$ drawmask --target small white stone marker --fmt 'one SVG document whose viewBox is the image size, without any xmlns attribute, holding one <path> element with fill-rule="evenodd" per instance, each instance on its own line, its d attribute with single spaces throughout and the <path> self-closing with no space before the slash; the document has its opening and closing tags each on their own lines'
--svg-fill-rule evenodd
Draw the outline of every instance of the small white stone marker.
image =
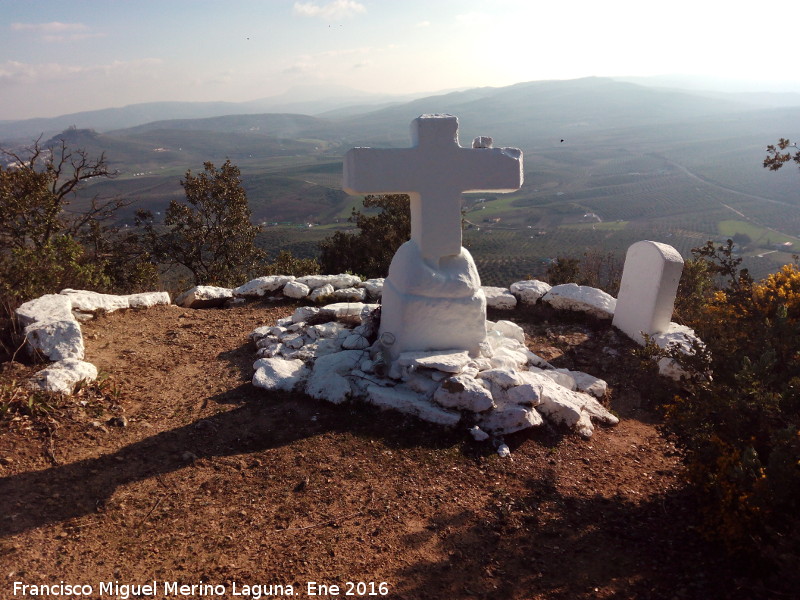
<svg viewBox="0 0 800 600">
<path fill-rule="evenodd" d="M 409 194 L 411 202 L 411 239 L 400 248 L 393 259 L 384 287 L 381 332 L 391 334 L 382 338 L 392 340 L 388 351 L 395 358 L 402 352 L 452 349 L 477 352 L 478 346 L 485 338 L 485 320 L 486 300 L 473 259 L 462 246 L 461 215 L 461 194 L 468 191 L 507 192 L 518 190 L 523 180 L 521 151 L 514 148 L 492 148 L 491 138 L 476 138 L 473 148 L 462 148 L 458 141 L 458 120 L 453 115 L 421 115 L 411 123 L 412 147 L 399 149 L 353 148 L 345 155 L 343 188 L 347 193 Z"/>
<path fill-rule="evenodd" d="M 652 335 L 664 332 L 669 328 L 684 261 L 675 248 L 666 244 L 650 241 L 640 241 L 630 246 L 627 253 L 613 321 L 613 325 L 640 344 L 644 343 L 643 333 Z"/>
</svg>

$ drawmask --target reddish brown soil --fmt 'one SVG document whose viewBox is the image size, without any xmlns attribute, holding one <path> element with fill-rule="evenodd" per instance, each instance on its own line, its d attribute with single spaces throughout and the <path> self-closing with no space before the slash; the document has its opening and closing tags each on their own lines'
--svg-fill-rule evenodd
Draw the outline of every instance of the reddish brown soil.
<svg viewBox="0 0 800 600">
<path fill-rule="evenodd" d="M 88 359 L 109 377 L 102 400 L 80 394 L 67 400 L 46 419 L 5 421 L 0 439 L 0 599 L 13 598 L 13 584 L 92 584 L 96 598 L 101 580 L 135 585 L 158 581 L 157 597 L 257 597 L 232 595 L 248 585 L 292 586 L 296 597 L 307 598 L 307 581 L 342 586 L 340 593 L 316 597 L 345 597 L 345 582 L 387 582 L 389 598 L 575 599 L 580 598 L 708 598 L 769 597 L 769 584 L 733 571 L 719 550 L 704 543 L 696 532 L 698 524 L 676 451 L 658 432 L 656 414 L 646 409 L 650 390 L 635 376 L 629 347 L 605 326 L 579 321 L 557 326 L 551 315 L 514 313 L 529 334 L 530 346 L 560 366 L 581 368 L 610 380 L 609 404 L 623 420 L 617 427 L 598 427 L 591 441 L 547 426 L 507 437 L 513 455 L 500 459 L 490 443 L 475 444 L 464 430 L 446 431 L 410 418 L 361 405 L 334 406 L 296 394 L 267 393 L 250 385 L 255 348 L 246 337 L 254 328 L 291 313 L 294 307 L 256 303 L 229 309 L 194 311 L 173 306 L 111 314 L 83 325 Z M 164 596 L 162 582 L 225 585 L 226 595 Z M 25 368 L 6 365 L 1 381 L 27 373 Z"/>
</svg>

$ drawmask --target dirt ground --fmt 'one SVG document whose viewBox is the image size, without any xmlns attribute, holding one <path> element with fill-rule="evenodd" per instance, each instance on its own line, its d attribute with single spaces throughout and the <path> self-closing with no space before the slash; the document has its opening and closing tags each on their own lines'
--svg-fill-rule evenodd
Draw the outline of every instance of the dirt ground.
<svg viewBox="0 0 800 600">
<path fill-rule="evenodd" d="M 296 394 L 267 393 L 250 385 L 255 350 L 247 333 L 292 312 L 295 305 L 257 302 L 228 309 L 188 310 L 172 306 L 114 313 L 83 324 L 87 357 L 105 376 L 103 397 L 80 394 L 64 402 L 43 424 L 18 416 L 0 426 L 0 597 L 125 597 L 129 588 L 100 589 L 100 582 L 156 586 L 133 591 L 146 598 L 226 598 L 341 597 L 386 597 L 395 599 L 772 598 L 769 578 L 732 568 L 720 550 L 703 542 L 677 451 L 659 434 L 657 414 L 647 409 L 650 391 L 632 374 L 630 347 L 605 325 L 577 320 L 561 325 L 548 313 L 513 313 L 529 335 L 529 346 L 559 366 L 580 368 L 610 381 L 609 405 L 622 419 L 617 427 L 598 426 L 590 441 L 547 426 L 506 437 L 512 456 L 501 459 L 490 442 L 475 443 L 463 428 L 450 431 L 365 405 L 334 406 Z M 58 583 L 92 586 L 90 595 L 43 596 L 30 587 Z M 27 374 L 25 367 L 6 363 L 0 381 Z"/>
</svg>

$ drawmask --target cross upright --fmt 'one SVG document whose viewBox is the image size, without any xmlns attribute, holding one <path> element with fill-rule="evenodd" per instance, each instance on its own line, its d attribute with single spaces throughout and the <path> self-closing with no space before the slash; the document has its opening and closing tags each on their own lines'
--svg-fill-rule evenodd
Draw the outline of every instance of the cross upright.
<svg viewBox="0 0 800 600">
<path fill-rule="evenodd" d="M 408 194 L 411 200 L 411 240 L 415 242 L 423 258 L 436 266 L 442 257 L 460 254 L 462 245 L 461 218 L 461 193 L 466 192 L 510 192 L 519 189 L 523 180 L 521 151 L 514 148 L 491 148 L 491 138 L 476 138 L 472 149 L 459 146 L 457 117 L 450 115 L 431 114 L 418 117 L 411 124 L 412 147 L 393 149 L 353 148 L 345 155 L 343 188 L 349 194 Z"/>
</svg>

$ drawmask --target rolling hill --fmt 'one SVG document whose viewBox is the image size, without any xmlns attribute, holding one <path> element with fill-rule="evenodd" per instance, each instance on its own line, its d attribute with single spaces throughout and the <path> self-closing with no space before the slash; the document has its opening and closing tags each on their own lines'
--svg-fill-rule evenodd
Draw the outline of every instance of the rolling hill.
<svg viewBox="0 0 800 600">
<path fill-rule="evenodd" d="M 800 199 L 796 172 L 767 173 L 761 166 L 765 145 L 783 137 L 795 137 L 800 107 L 757 106 L 753 102 L 639 85 L 605 78 L 586 78 L 568 81 L 536 81 L 499 88 L 479 88 L 427 97 L 389 106 L 345 109 L 322 116 L 276 113 L 168 119 L 102 132 L 73 129 L 64 133 L 71 145 L 106 155 L 120 177 L 89 186 L 86 193 L 125 196 L 150 209 L 162 210 L 170 200 L 181 196 L 179 181 L 187 169 L 199 171 L 206 160 L 218 164 L 229 158 L 240 167 L 255 220 L 290 228 L 270 239 L 300 243 L 312 236 L 305 224 L 311 222 L 327 228 L 341 226 L 358 200 L 341 193 L 341 156 L 352 146 L 401 147 L 409 145 L 409 122 L 419 114 L 437 112 L 459 116 L 461 145 L 467 146 L 475 135 L 491 135 L 496 145 L 521 147 L 525 153 L 525 184 L 519 192 L 495 198 L 467 197 L 465 203 L 469 228 L 464 239 L 492 279 L 537 274 L 552 257 L 597 249 L 619 252 L 641 238 L 674 244 L 683 254 L 710 238 L 731 235 L 732 229 L 767 232 L 743 252 L 755 274 L 770 271 L 789 256 L 771 247 L 770 240 L 783 236 L 800 241 Z"/>
</svg>

